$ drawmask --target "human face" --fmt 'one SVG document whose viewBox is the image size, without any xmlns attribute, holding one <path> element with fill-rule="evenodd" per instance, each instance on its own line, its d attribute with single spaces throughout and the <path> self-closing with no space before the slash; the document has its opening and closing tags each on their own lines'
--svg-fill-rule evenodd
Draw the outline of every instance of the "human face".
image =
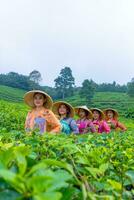
<svg viewBox="0 0 134 200">
<path fill-rule="evenodd" d="M 59 111 L 59 115 L 65 115 L 66 117 L 67 113 L 67 109 L 66 105 L 63 104 L 59 106 L 59 110 L 57 111 Z"/>
<path fill-rule="evenodd" d="M 100 114 L 99 111 L 95 110 L 93 112 L 93 118 L 94 120 L 98 120 L 100 118 Z"/>
<path fill-rule="evenodd" d="M 34 100 L 34 104 L 36 108 L 39 108 L 43 106 L 46 101 L 46 99 L 43 94 L 37 93 L 36 95 L 35 93 Z"/>
<path fill-rule="evenodd" d="M 78 114 L 81 119 L 85 118 L 86 117 L 86 113 L 84 109 L 79 109 L 79 110 Z"/>
<path fill-rule="evenodd" d="M 114 114 L 112 110 L 108 110 L 106 116 L 107 114 L 108 119 L 113 119 L 114 115 Z"/>
</svg>

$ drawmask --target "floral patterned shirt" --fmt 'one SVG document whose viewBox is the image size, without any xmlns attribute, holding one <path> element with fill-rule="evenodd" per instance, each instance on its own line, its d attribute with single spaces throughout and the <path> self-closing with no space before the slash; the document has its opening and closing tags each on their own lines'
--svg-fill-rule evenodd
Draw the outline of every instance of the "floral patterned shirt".
<svg viewBox="0 0 134 200">
<path fill-rule="evenodd" d="M 56 133 L 60 133 L 61 129 L 61 126 L 59 120 L 55 117 L 54 113 L 51 110 L 44 108 L 43 109 L 37 112 L 35 109 L 33 109 L 29 112 L 28 112 L 25 123 L 25 128 L 27 132 L 29 132 L 37 128 L 39 128 L 40 132 L 42 133 L 47 132 Z"/>
</svg>

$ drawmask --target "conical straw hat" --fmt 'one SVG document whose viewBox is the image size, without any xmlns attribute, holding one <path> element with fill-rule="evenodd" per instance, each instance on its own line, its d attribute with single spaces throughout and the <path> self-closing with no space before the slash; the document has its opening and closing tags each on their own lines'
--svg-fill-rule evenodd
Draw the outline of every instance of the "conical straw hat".
<svg viewBox="0 0 134 200">
<path fill-rule="evenodd" d="M 89 109 L 92 111 L 93 114 L 93 111 L 98 111 L 101 115 L 101 120 L 104 119 L 105 119 L 105 115 L 103 111 L 101 109 L 97 108 L 93 108 Z"/>
<path fill-rule="evenodd" d="M 93 117 L 92 114 L 92 113 L 88 108 L 88 107 L 84 105 L 85 106 L 79 106 L 75 107 L 75 114 L 78 115 L 79 114 L 79 110 L 82 109 L 88 112 L 88 114 L 87 118 L 90 119 Z"/>
<path fill-rule="evenodd" d="M 73 119 L 74 115 L 74 110 L 72 106 L 70 106 L 72 105 L 64 101 L 58 101 L 59 102 L 55 102 L 53 105 L 52 110 L 53 111 L 55 115 L 59 115 L 59 111 L 58 110 L 60 106 L 60 105 L 64 105 L 69 108 L 70 112 L 69 113 L 69 117 L 72 117 Z"/>
<path fill-rule="evenodd" d="M 52 98 L 46 93 L 43 91 L 37 90 L 33 90 L 28 92 L 24 95 L 24 102 L 29 106 L 33 108 L 35 107 L 34 102 L 34 96 L 36 93 L 43 94 L 46 98 L 46 103 L 44 105 L 45 108 L 50 109 L 52 108 L 53 102 Z"/>
</svg>

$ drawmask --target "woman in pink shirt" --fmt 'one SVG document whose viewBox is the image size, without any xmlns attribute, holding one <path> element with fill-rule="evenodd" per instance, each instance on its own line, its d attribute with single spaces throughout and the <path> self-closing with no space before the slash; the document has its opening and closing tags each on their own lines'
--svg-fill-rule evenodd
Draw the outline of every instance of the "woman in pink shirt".
<svg viewBox="0 0 134 200">
<path fill-rule="evenodd" d="M 103 119 L 105 119 L 105 115 L 104 115 L 103 111 L 97 108 L 92 108 L 94 109 L 91 109 L 93 116 L 93 120 L 92 121 L 96 129 L 96 132 L 101 133 L 109 133 L 110 132 L 110 128 L 106 121 Z"/>
<path fill-rule="evenodd" d="M 118 112 L 114 109 L 110 108 L 106 109 L 104 111 L 106 118 L 107 123 L 109 124 L 110 128 L 114 130 L 119 130 L 117 129 L 124 131 L 128 130 L 127 129 L 124 124 L 120 123 L 118 120 L 118 116 L 119 116 Z"/>
<path fill-rule="evenodd" d="M 86 107 L 88 106 L 77 106 L 79 107 L 75 107 L 75 113 L 79 118 L 76 122 L 76 123 L 79 128 L 79 132 L 80 134 L 84 134 L 90 132 L 94 133 L 96 131 L 94 126 L 92 122 L 92 112 Z"/>
</svg>

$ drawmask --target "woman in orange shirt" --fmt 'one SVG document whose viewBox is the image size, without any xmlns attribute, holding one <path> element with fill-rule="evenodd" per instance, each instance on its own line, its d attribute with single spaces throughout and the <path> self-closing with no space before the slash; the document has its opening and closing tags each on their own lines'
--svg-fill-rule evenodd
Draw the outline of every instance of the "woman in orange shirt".
<svg viewBox="0 0 134 200">
<path fill-rule="evenodd" d="M 31 111 L 29 111 L 26 118 L 25 127 L 26 132 L 30 132 L 36 129 L 39 129 L 41 135 L 42 134 L 46 132 L 55 133 L 59 133 L 61 129 L 61 127 L 60 123 L 51 110 L 53 103 L 53 102 L 50 96 L 46 93 L 42 91 L 38 90 L 34 90 L 26 93 L 24 97 L 24 101 L 27 105 L 31 107 Z"/>
<path fill-rule="evenodd" d="M 115 109 L 109 108 L 107 109 L 104 110 L 104 111 L 106 118 L 107 123 L 109 124 L 110 128 L 114 130 L 121 129 L 122 131 L 126 131 L 127 129 L 124 124 L 120 123 L 118 120 L 118 116 L 119 116 L 117 111 Z"/>
</svg>

